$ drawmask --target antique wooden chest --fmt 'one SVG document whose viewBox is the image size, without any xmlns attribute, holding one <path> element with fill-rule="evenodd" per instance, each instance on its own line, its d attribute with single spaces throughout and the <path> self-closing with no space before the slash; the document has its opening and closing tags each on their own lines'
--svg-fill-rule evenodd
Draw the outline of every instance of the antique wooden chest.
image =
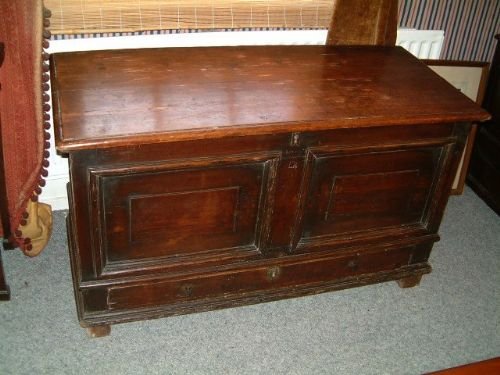
<svg viewBox="0 0 500 375">
<path fill-rule="evenodd" d="M 68 53 L 52 55 L 52 84 L 58 151 L 69 156 L 70 170 L 68 232 L 75 295 L 80 322 L 95 336 L 109 333 L 110 324 L 261 302 L 392 280 L 404 287 L 416 285 L 431 268 L 427 261 L 437 233 L 470 123 L 487 119 L 489 115 L 404 50 L 396 47 L 363 47 L 281 46 L 267 47 L 179 48 Z"/>
</svg>

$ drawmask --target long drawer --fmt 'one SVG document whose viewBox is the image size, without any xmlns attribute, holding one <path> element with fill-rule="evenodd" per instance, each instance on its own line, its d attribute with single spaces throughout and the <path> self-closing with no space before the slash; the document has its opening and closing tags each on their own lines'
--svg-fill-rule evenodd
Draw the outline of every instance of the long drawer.
<svg viewBox="0 0 500 375">
<path fill-rule="evenodd" d="M 425 243 L 417 245 L 401 247 L 395 245 L 381 246 L 362 253 L 350 251 L 340 254 L 310 258 L 304 256 L 277 261 L 273 260 L 254 265 L 247 265 L 205 274 L 194 274 L 182 277 L 170 277 L 163 275 L 159 278 L 131 281 L 114 280 L 112 284 L 85 286 L 79 291 L 84 312 L 82 318 L 83 323 L 95 324 L 102 319 L 119 321 L 132 320 L 140 314 L 158 314 L 162 316 L 265 301 L 314 293 L 400 278 L 408 275 L 423 274 L 430 271 L 430 267 L 426 262 L 414 263 L 414 260 L 426 255 L 433 243 Z"/>
</svg>

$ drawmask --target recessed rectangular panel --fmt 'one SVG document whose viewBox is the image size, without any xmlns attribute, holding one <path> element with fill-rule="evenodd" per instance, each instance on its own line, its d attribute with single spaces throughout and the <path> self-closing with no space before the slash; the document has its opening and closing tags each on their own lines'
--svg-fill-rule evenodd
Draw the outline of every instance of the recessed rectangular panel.
<svg viewBox="0 0 500 375">
<path fill-rule="evenodd" d="M 165 262 L 185 261 L 192 265 L 198 262 L 207 262 L 211 257 L 238 258 L 255 254 L 259 246 L 261 236 L 267 224 L 266 204 L 270 191 L 269 168 L 271 164 L 268 158 L 232 161 L 206 160 L 196 160 L 177 163 L 167 163 L 163 166 L 151 165 L 140 165 L 129 168 L 94 172 L 97 192 L 101 198 L 95 198 L 101 203 L 99 208 L 102 225 L 101 241 L 103 262 L 109 269 L 131 270 L 146 266 L 145 262 L 161 259 Z"/>
<path fill-rule="evenodd" d="M 239 187 L 229 187 L 225 188 L 159 194 L 130 196 L 130 240 L 134 243 L 145 241 L 156 241 L 160 240 L 167 241 L 173 236 L 185 238 L 197 235 L 230 234 L 237 231 Z"/>
<path fill-rule="evenodd" d="M 385 215 L 390 212 L 395 214 L 407 212 L 412 196 L 412 188 L 416 184 L 418 176 L 418 170 L 411 171 L 398 171 L 394 172 L 339 176 L 333 179 L 331 192 L 329 198 L 329 203 L 325 213 L 325 221 L 332 220 L 332 218 L 339 215 L 344 216 L 347 211 L 349 216 L 356 216 L 368 214 L 377 215 Z"/>
<path fill-rule="evenodd" d="M 417 224 L 423 215 L 431 190 L 441 147 L 428 147 L 404 150 L 384 151 L 347 154 L 343 153 L 339 154 L 322 152 L 312 153 L 309 161 L 312 172 L 305 209 L 302 239 L 337 235 L 352 232 L 359 232 L 390 227 Z"/>
</svg>

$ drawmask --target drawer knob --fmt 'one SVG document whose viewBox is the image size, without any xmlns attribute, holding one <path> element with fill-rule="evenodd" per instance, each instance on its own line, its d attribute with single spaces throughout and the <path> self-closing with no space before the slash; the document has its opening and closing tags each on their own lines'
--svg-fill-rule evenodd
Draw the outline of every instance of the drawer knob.
<svg viewBox="0 0 500 375">
<path fill-rule="evenodd" d="M 267 269 L 267 276 L 268 280 L 272 281 L 276 279 L 280 276 L 281 272 L 281 268 L 278 266 L 274 266 Z"/>
<path fill-rule="evenodd" d="M 348 262 L 347 267 L 352 270 L 356 270 L 357 269 L 359 265 L 358 261 L 353 259 Z"/>
<path fill-rule="evenodd" d="M 192 296 L 194 290 L 194 286 L 191 284 L 185 284 L 180 287 L 180 291 L 183 296 L 188 297 Z"/>
</svg>

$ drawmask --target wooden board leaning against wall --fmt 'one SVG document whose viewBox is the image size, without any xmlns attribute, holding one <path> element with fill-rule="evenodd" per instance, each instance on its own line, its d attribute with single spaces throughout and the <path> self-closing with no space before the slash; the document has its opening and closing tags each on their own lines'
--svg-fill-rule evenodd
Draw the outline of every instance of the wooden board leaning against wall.
<svg viewBox="0 0 500 375">
<path fill-rule="evenodd" d="M 488 78 L 489 64 L 486 62 L 472 61 L 440 60 L 423 60 L 430 68 L 476 103 L 481 104 L 485 94 L 487 78 Z M 477 129 L 477 125 L 473 125 L 463 152 L 458 170 L 452 186 L 451 194 L 456 195 L 462 195 L 464 188 Z"/>
</svg>

